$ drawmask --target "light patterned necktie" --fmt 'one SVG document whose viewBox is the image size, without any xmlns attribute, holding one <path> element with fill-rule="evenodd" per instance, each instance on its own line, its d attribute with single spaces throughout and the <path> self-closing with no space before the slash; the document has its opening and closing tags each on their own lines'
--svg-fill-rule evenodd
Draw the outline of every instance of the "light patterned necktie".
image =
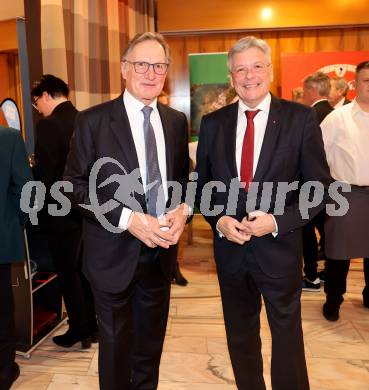
<svg viewBox="0 0 369 390">
<path fill-rule="evenodd" d="M 165 202 L 162 183 L 162 180 L 159 166 L 156 140 L 154 130 L 150 121 L 150 116 L 153 108 L 149 106 L 144 106 L 142 110 L 144 117 L 143 127 L 145 142 L 146 170 L 146 193 L 147 213 L 153 216 L 159 216 L 165 212 Z"/>
</svg>

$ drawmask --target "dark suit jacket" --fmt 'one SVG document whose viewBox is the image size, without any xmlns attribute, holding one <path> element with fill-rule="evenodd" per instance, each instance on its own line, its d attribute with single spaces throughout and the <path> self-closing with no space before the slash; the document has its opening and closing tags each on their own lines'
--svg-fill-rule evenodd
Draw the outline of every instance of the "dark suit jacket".
<svg viewBox="0 0 369 390">
<path fill-rule="evenodd" d="M 328 100 L 323 100 L 314 104 L 312 107 L 314 110 L 316 114 L 319 125 L 331 111 L 333 111 L 333 107 L 329 104 Z"/>
<path fill-rule="evenodd" d="M 22 187 L 30 180 L 32 180 L 31 170 L 29 165 L 23 140 L 20 131 L 13 129 L 0 126 L 0 242 L 0 264 L 7 264 L 25 259 L 25 249 L 23 235 L 23 226 L 27 220 L 26 215 L 20 210 L 20 202 Z"/>
<path fill-rule="evenodd" d="M 63 176 L 66 160 L 69 150 L 70 142 L 74 129 L 74 124 L 76 116 L 78 112 L 69 100 L 58 105 L 49 116 L 42 119 L 38 122 L 35 133 L 36 142 L 35 145 L 35 158 L 36 164 L 33 170 L 35 179 L 42 181 L 45 185 L 47 190 L 44 207 L 40 213 L 40 225 L 44 230 L 60 232 L 70 230 L 76 230 L 81 228 L 81 216 L 74 210 L 66 216 L 50 216 L 47 209 L 49 204 L 57 204 L 58 202 L 50 196 L 50 188 L 55 182 L 63 180 Z"/>
<path fill-rule="evenodd" d="M 299 104 L 272 97 L 268 120 L 254 181 L 262 183 L 271 182 L 275 191 L 278 182 L 292 182 L 297 181 L 301 184 L 305 182 L 318 180 L 328 187 L 330 176 L 326 160 L 320 128 L 311 109 Z M 230 181 L 238 176 L 235 156 L 238 103 L 235 103 L 205 116 L 202 120 L 197 155 L 198 183 L 196 201 L 199 206 L 202 190 L 207 182 L 217 179 L 226 185 L 225 193 L 219 191 L 212 197 L 215 204 L 224 206 L 224 210 L 217 216 L 205 216 L 214 231 L 214 246 L 218 271 L 237 272 L 243 261 L 244 255 L 244 247 L 219 237 L 216 231 L 216 224 L 219 218 L 226 214 L 225 207 L 228 200 Z M 260 238 L 252 237 L 250 242 L 244 244 L 251 247 L 263 271 L 274 278 L 296 272 L 301 263 L 301 227 L 308 221 L 303 219 L 299 210 L 299 190 L 293 190 L 287 193 L 285 212 L 281 215 L 275 215 L 279 234 L 274 238 L 271 233 Z M 242 188 L 239 192 L 237 210 L 226 215 L 234 215 L 240 222 L 246 213 L 247 192 Z M 269 207 L 266 211 L 273 213 L 275 205 L 275 193 L 274 191 Z M 310 211 L 310 218 L 317 214 L 325 205 L 321 204 Z M 260 207 L 261 195 L 259 191 L 256 201 L 256 210 Z"/>
<path fill-rule="evenodd" d="M 73 201 L 75 205 L 91 203 L 89 188 L 89 177 L 93 164 L 102 157 L 109 157 L 119 162 L 120 166 L 116 163 L 109 163 L 102 166 L 97 177 L 97 187 L 107 179 L 115 177 L 119 180 L 124 180 L 124 168 L 128 174 L 139 167 L 138 160 L 133 138 L 123 100 L 122 94 L 116 99 L 91 108 L 78 114 L 75 133 L 71 145 L 71 152 L 69 156 L 65 172 L 65 179 L 73 183 Z M 127 231 L 118 234 L 107 231 L 98 221 L 94 213 L 83 208 L 79 208 L 84 215 L 83 228 L 84 256 L 83 262 L 85 271 L 91 281 L 101 290 L 112 292 L 123 291 L 133 278 L 139 258 L 146 253 L 158 250 L 148 248 L 139 240 Z M 167 168 L 167 181 L 173 180 L 185 184 L 188 179 L 189 164 L 188 149 L 188 134 L 186 118 L 184 114 L 164 105 L 158 103 L 158 108 L 162 123 L 165 140 Z M 118 226 L 123 206 L 139 211 L 147 212 L 141 179 L 140 183 L 133 194 L 137 207 L 121 202 L 118 206 L 104 215 L 112 225 Z M 120 183 L 114 182 L 97 189 L 97 197 L 100 205 L 117 197 L 117 190 L 122 190 Z M 172 261 L 171 256 L 162 256 L 161 262 L 164 273 L 171 279 Z"/>
</svg>

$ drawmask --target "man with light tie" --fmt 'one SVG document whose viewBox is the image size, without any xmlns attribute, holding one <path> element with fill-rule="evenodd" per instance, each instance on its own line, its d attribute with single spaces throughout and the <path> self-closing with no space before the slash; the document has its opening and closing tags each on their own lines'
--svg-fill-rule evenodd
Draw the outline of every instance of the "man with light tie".
<svg viewBox="0 0 369 390">
<path fill-rule="evenodd" d="M 326 302 L 323 307 L 323 315 L 328 320 L 336 322 L 339 318 L 339 311 L 346 289 L 346 281 L 351 258 L 364 258 L 364 268 L 365 286 L 363 292 L 363 302 L 365 307 L 369 308 L 369 169 L 369 61 L 365 61 L 357 65 L 354 84 L 356 93 L 356 97 L 354 101 L 334 110 L 321 124 L 324 144 L 332 178 L 338 181 L 351 184 L 351 191 L 343 194 L 347 199 L 349 207 L 347 214 L 339 217 L 328 216 L 325 224 L 326 240 L 326 280 L 325 284 Z"/>
<path fill-rule="evenodd" d="M 98 172 L 96 185 L 99 204 L 116 199 L 118 193 L 131 192 L 133 198 L 126 197 L 117 207 L 110 209 L 104 215 L 111 225 L 119 227 L 120 233 L 108 231 L 98 223 L 97 214 L 83 208 L 84 271 L 90 282 L 94 293 L 99 329 L 99 370 L 100 388 L 104 390 L 141 389 L 157 389 L 159 367 L 169 308 L 170 283 L 174 265 L 173 256 L 169 252 L 177 242 L 184 228 L 188 211 L 187 206 L 179 200 L 176 208 L 162 216 L 167 205 L 173 198 L 167 186 L 168 181 L 180 182 L 185 190 L 189 169 L 187 120 L 184 114 L 157 102 L 157 98 L 163 87 L 170 60 L 168 45 L 159 33 L 143 33 L 136 36 L 128 45 L 122 57 L 121 72 L 126 84 L 125 92 L 116 99 L 81 112 L 77 118 L 75 132 L 64 177 L 73 183 L 73 199 L 75 204 L 92 204 L 92 196 L 89 192 L 89 179 L 94 163 L 101 158 L 109 158 Z M 133 178 L 138 169 L 138 181 L 132 181 L 136 190 L 127 183 L 120 182 L 118 188 L 113 179 L 124 175 Z"/>
<path fill-rule="evenodd" d="M 228 346 L 237 386 L 241 390 L 265 390 L 260 333 L 260 314 L 263 296 L 272 338 L 271 382 L 273 390 L 309 390 L 309 385 L 304 352 L 300 304 L 302 273 L 301 267 L 302 241 L 301 227 L 309 220 L 302 217 L 299 207 L 299 192 L 297 188 L 288 192 L 283 213 L 275 212 L 277 200 L 274 193 L 267 208 L 261 205 L 261 192 L 264 184 L 271 183 L 275 191 L 280 182 L 297 182 L 301 185 L 309 181 L 317 180 L 327 186 L 330 179 L 329 170 L 326 162 L 320 128 L 311 108 L 275 97 L 268 92 L 273 76 L 270 47 L 265 41 L 250 36 L 241 39 L 228 51 L 228 66 L 233 85 L 239 97 L 239 102 L 229 105 L 203 117 L 200 131 L 197 159 L 198 187 L 196 203 L 214 231 L 214 252 L 221 292 Z M 201 195 L 206 187 L 215 182 L 221 186 L 221 190 L 212 193 L 211 210 L 215 207 L 220 211 L 217 215 L 204 209 L 204 203 Z M 231 187 L 236 178 L 240 180 L 236 207 L 227 207 L 228 198 L 235 199 L 234 191 Z M 310 210 L 310 219 L 323 208 L 324 203 Z M 252 197 L 256 201 L 254 209 L 246 210 L 247 201 Z M 251 189 L 259 184 L 256 196 Z"/>
</svg>

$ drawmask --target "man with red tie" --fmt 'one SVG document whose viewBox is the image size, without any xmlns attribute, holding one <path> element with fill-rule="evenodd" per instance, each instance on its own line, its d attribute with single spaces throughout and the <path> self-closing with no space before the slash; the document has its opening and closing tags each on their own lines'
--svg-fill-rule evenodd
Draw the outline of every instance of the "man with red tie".
<svg viewBox="0 0 369 390">
<path fill-rule="evenodd" d="M 302 247 L 301 227 L 324 208 L 324 202 L 309 208 L 307 215 L 304 211 L 307 202 L 299 202 L 301 186 L 311 181 L 320 181 L 322 189 L 326 189 L 330 180 L 320 129 L 311 108 L 275 97 L 268 91 L 273 78 L 270 47 L 265 41 L 251 37 L 245 37 L 238 41 L 228 52 L 228 65 L 232 82 L 240 100 L 205 116 L 202 121 L 197 154 L 197 170 L 198 175 L 197 204 L 214 231 L 214 249 L 221 292 L 228 346 L 237 386 L 241 390 L 265 390 L 260 333 L 260 311 L 263 297 L 272 337 L 271 377 L 273 390 L 309 390 L 309 384 L 304 353 L 300 300 L 302 275 L 301 265 Z M 284 197 L 278 195 L 279 187 L 291 185 Z M 269 187 L 270 193 L 269 201 L 265 202 L 265 194 Z M 209 208 L 208 193 L 212 187 Z M 235 180 L 239 184 L 235 192 Z M 285 207 L 280 208 L 281 199 Z"/>
</svg>

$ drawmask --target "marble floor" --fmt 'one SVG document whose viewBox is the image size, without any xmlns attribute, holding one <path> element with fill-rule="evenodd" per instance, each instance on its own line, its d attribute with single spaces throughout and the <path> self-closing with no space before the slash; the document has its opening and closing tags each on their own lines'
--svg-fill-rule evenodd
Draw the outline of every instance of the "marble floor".
<svg viewBox="0 0 369 390">
<path fill-rule="evenodd" d="M 183 236 L 180 247 L 179 256 L 183 272 L 190 282 L 186 288 L 173 285 L 169 320 L 161 366 L 159 390 L 227 390 L 236 389 L 226 344 L 219 291 L 212 254 L 212 242 L 210 229 L 200 216 L 194 220 L 193 245 L 187 245 L 187 231 Z M 362 306 L 361 293 L 363 283 L 362 262 L 358 260 L 351 265 L 349 276 L 347 297 L 342 307 L 340 320 L 334 323 L 328 322 L 322 317 L 321 309 L 325 293 L 304 293 L 302 299 L 302 311 L 306 353 L 311 386 L 311 390 L 369 390 L 369 310 Z M 49 338 L 33 352 L 29 360 L 20 357 L 16 358 L 21 367 L 21 375 L 14 385 L 12 389 L 33 390 L 98 389 L 97 364 L 97 343 L 90 350 L 68 349 L 58 348 Z M 262 316 L 262 334 L 265 378 L 268 390 L 270 389 L 270 355 L 271 339 L 264 310 Z M 63 333 L 66 329 L 65 325 L 56 332 Z"/>
</svg>

